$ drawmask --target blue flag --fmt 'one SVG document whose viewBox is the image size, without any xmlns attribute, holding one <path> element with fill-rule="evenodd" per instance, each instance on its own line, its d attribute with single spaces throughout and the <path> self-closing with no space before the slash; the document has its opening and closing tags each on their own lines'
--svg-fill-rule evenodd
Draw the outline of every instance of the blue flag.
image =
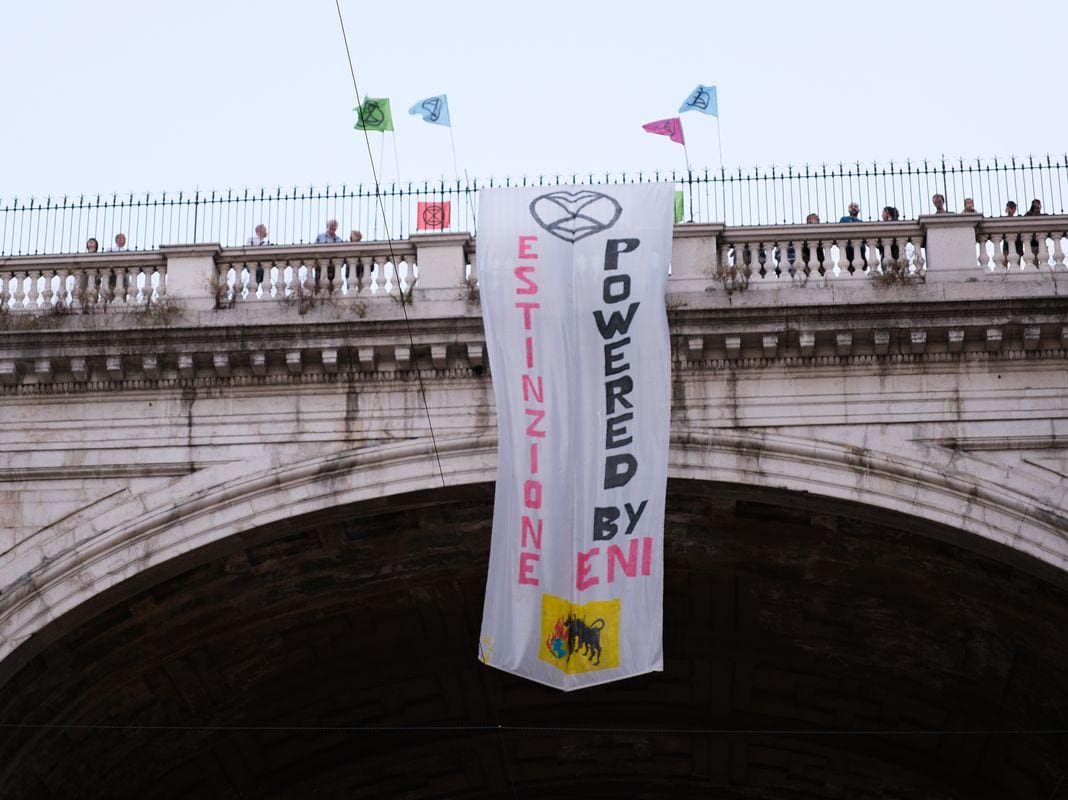
<svg viewBox="0 0 1068 800">
<path fill-rule="evenodd" d="M 421 115 L 426 122 L 451 127 L 450 119 L 447 101 L 447 96 L 443 95 L 435 96 L 419 101 L 410 108 L 409 113 L 413 115 Z"/>
<path fill-rule="evenodd" d="M 718 110 L 717 91 L 715 86 L 709 86 L 699 85 L 693 90 L 679 109 L 679 113 L 692 110 L 696 110 L 709 115 L 718 117 Z"/>
</svg>

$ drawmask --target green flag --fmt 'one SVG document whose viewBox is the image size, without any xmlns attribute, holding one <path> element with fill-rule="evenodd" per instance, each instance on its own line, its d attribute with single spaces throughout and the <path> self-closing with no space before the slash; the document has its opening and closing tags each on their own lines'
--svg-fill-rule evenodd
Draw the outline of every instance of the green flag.
<svg viewBox="0 0 1068 800">
<path fill-rule="evenodd" d="M 390 107 L 390 101 L 386 98 L 374 98 L 366 97 L 359 108 L 353 109 L 357 112 L 358 118 L 354 127 L 358 130 L 381 131 L 394 131 Z"/>
<path fill-rule="evenodd" d="M 684 216 L 684 195 L 682 190 L 676 190 L 674 196 L 674 222 L 677 223 L 681 222 Z"/>
</svg>

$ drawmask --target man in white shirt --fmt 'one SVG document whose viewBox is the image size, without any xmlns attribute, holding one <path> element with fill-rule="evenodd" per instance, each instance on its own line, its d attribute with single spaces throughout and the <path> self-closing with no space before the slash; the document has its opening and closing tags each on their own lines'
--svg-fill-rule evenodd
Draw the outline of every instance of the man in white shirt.
<svg viewBox="0 0 1068 800">
<path fill-rule="evenodd" d="M 246 246 L 256 246 L 269 245 L 270 243 L 267 237 L 268 233 L 266 226 L 261 223 L 255 227 L 255 236 L 247 238 Z"/>
<path fill-rule="evenodd" d="M 127 239 L 124 233 L 119 232 L 114 238 L 114 245 L 109 248 L 108 252 L 123 252 L 127 251 Z"/>
<path fill-rule="evenodd" d="M 337 235 L 338 222 L 335 218 L 327 222 L 327 228 L 326 232 L 319 234 L 314 242 L 318 243 L 335 243 L 344 241 Z"/>
</svg>

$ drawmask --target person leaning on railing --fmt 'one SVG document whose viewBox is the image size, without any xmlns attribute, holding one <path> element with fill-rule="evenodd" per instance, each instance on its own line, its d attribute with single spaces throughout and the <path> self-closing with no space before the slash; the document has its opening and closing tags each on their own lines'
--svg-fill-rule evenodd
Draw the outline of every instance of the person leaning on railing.
<svg viewBox="0 0 1068 800">
<path fill-rule="evenodd" d="M 337 235 L 338 223 L 337 219 L 331 219 L 326 224 L 327 230 L 316 237 L 315 243 L 336 243 L 344 241 Z"/>
<path fill-rule="evenodd" d="M 1029 209 L 1024 215 L 1026 217 L 1040 216 L 1044 215 L 1042 208 L 1042 202 L 1039 198 L 1034 198 Z M 1039 248 L 1039 242 L 1036 235 L 1032 235 L 1031 242 L 1031 249 L 1037 263 Z"/>
<path fill-rule="evenodd" d="M 86 243 L 86 253 L 97 253 L 99 250 L 99 244 L 98 240 L 94 237 L 90 237 Z"/>
<path fill-rule="evenodd" d="M 859 204 L 852 200 L 848 206 L 848 214 L 840 218 L 839 223 L 851 223 L 864 222 L 859 216 L 860 210 Z M 855 254 L 854 245 L 848 244 L 845 249 L 846 260 L 848 262 L 847 266 L 853 262 Z M 863 246 L 861 243 L 861 256 L 863 261 Z"/>
<path fill-rule="evenodd" d="M 255 235 L 246 240 L 246 246 L 260 246 L 269 245 L 270 243 L 268 239 L 268 230 L 265 225 L 261 223 L 256 226 L 254 230 Z"/>
<path fill-rule="evenodd" d="M 900 217 L 899 210 L 895 207 L 887 206 L 882 209 L 881 218 L 883 222 L 899 221 Z M 891 246 L 891 258 L 896 262 L 899 258 L 900 253 L 898 244 L 894 243 Z M 881 261 L 885 261 L 885 250 L 880 242 L 879 252 Z"/>
</svg>

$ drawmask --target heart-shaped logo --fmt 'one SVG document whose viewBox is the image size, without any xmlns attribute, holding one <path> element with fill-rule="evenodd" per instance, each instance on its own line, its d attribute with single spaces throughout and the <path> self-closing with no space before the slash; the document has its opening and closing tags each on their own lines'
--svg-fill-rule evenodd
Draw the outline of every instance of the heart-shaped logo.
<svg viewBox="0 0 1068 800">
<path fill-rule="evenodd" d="M 616 223 L 623 210 L 615 199 L 607 195 L 589 190 L 582 190 L 577 192 L 557 191 L 538 196 L 531 203 L 529 209 L 533 218 L 542 228 L 562 240 L 573 243 L 589 236 L 606 230 Z"/>
</svg>

